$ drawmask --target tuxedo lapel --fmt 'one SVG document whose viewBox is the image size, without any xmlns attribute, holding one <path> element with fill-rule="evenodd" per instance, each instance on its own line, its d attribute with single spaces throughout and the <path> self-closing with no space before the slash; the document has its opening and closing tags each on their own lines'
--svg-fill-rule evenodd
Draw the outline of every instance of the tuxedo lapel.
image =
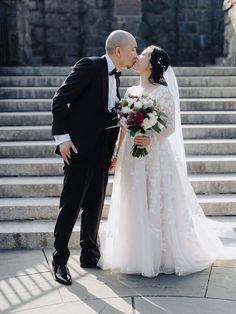
<svg viewBox="0 0 236 314">
<path fill-rule="evenodd" d="M 103 56 L 101 57 L 102 61 L 102 65 L 101 67 L 102 73 L 102 86 L 103 98 L 104 108 L 107 109 L 108 107 L 108 67 L 107 62 L 105 56 Z"/>
</svg>

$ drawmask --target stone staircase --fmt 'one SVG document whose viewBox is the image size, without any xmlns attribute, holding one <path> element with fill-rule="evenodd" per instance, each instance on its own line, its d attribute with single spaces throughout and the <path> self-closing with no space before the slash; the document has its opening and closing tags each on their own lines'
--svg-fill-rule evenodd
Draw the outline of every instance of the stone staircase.
<svg viewBox="0 0 236 314">
<path fill-rule="evenodd" d="M 58 209 L 59 197 L 62 185 L 62 161 L 54 153 L 55 148 L 50 129 L 51 119 L 51 99 L 55 91 L 70 71 L 69 67 L 15 67 L 10 68 L 0 68 L 0 218 L 0 248 L 27 248 L 52 247 L 53 239 L 53 229 Z M 181 106 L 181 113 L 189 177 L 199 200 L 206 214 L 211 216 L 236 215 L 236 67 L 182 67 L 175 69 L 180 88 Z M 121 94 L 129 86 L 137 83 L 138 79 L 133 73 L 124 70 L 121 82 Z M 105 221 L 109 210 L 110 197 L 112 189 L 113 177 L 110 175 L 103 215 L 103 221 Z M 77 247 L 79 240 L 79 222 L 75 227 L 70 243 L 71 247 Z"/>
</svg>

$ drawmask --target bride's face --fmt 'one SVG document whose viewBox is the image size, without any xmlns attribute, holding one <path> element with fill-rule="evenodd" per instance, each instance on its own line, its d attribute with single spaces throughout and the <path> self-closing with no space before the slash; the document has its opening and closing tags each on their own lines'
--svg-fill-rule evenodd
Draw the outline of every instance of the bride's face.
<svg viewBox="0 0 236 314">
<path fill-rule="evenodd" d="M 133 68 L 133 70 L 138 72 L 140 73 L 147 72 L 151 72 L 151 66 L 150 61 L 151 55 L 151 51 L 147 49 L 145 49 L 138 57 L 138 59 L 134 65 Z"/>
</svg>

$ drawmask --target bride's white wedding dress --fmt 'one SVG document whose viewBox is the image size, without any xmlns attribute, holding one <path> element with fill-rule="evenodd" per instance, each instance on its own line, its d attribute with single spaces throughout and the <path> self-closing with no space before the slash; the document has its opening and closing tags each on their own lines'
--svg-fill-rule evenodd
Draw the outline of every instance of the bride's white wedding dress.
<svg viewBox="0 0 236 314">
<path fill-rule="evenodd" d="M 168 87 L 160 85 L 149 94 L 156 99 L 162 110 L 167 116 L 167 127 L 159 134 L 149 131 L 151 143 L 148 149 L 148 155 L 143 158 L 132 157 L 130 153 L 134 138 L 127 133 L 123 141 L 118 157 L 110 209 L 105 234 L 101 234 L 101 257 L 99 261 L 99 266 L 104 269 L 117 270 L 124 273 L 135 273 L 150 277 L 161 273 L 183 275 L 203 270 L 211 265 L 215 259 L 227 257 L 221 242 L 213 231 L 200 206 L 187 176 L 187 172 L 183 167 L 169 139 L 175 128 L 175 107 L 173 97 Z M 138 86 L 132 86 L 127 92 L 134 95 L 141 94 L 143 90 Z"/>
</svg>

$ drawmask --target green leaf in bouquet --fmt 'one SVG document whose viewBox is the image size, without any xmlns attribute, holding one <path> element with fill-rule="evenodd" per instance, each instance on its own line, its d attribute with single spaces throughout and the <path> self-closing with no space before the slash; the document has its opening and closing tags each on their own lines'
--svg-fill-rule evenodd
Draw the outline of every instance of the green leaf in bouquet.
<svg viewBox="0 0 236 314">
<path fill-rule="evenodd" d="M 134 137 L 135 135 L 136 137 L 137 131 L 136 129 L 132 129 L 131 131 L 130 129 L 130 136 Z"/>
<path fill-rule="evenodd" d="M 148 152 L 146 148 L 138 148 L 138 147 L 135 143 L 132 147 L 131 153 L 133 157 L 137 157 L 137 158 L 146 156 L 147 154 L 148 156 Z"/>
<path fill-rule="evenodd" d="M 105 128 L 107 129 L 120 128 L 121 126 L 119 123 L 118 125 L 112 126 Z"/>
<path fill-rule="evenodd" d="M 161 132 L 161 130 L 158 125 L 158 123 L 156 123 L 152 128 L 153 130 L 159 133 Z"/>
<path fill-rule="evenodd" d="M 123 107 L 128 106 L 129 103 L 128 102 L 126 99 L 122 99 L 120 102 L 122 106 Z"/>
<path fill-rule="evenodd" d="M 166 121 L 160 118 L 158 118 L 157 121 L 162 124 L 165 128 L 167 128 Z"/>
<path fill-rule="evenodd" d="M 115 122 L 115 120 L 119 121 L 118 116 L 116 116 L 112 118 L 112 122 L 114 120 Z"/>
<path fill-rule="evenodd" d="M 167 118 L 167 116 L 163 111 L 162 113 L 160 110 L 159 115 L 164 117 Z"/>
</svg>

